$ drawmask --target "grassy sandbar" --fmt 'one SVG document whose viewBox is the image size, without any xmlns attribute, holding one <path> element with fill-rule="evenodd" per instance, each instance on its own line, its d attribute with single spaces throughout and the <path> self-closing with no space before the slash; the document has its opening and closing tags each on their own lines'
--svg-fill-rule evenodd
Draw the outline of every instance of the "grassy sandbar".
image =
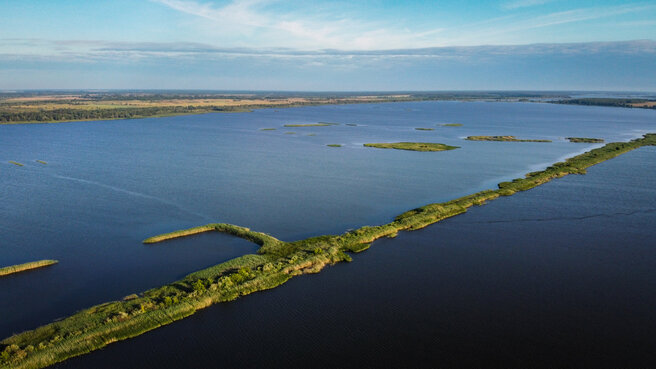
<svg viewBox="0 0 656 369">
<path fill-rule="evenodd" d="M 398 142 L 396 143 L 367 143 L 363 145 L 366 147 L 371 147 L 385 149 L 393 149 L 415 151 L 428 152 L 441 151 L 452 150 L 460 147 L 447 145 L 439 143 L 432 143 L 410 142 Z"/>
<path fill-rule="evenodd" d="M 492 141 L 515 142 L 552 142 L 551 140 L 537 139 L 518 139 L 514 136 L 468 136 L 465 140 L 476 141 Z"/>
<path fill-rule="evenodd" d="M 572 137 L 567 137 L 566 139 L 574 143 L 601 143 L 606 142 L 602 139 L 596 138 L 590 138 Z"/>
<path fill-rule="evenodd" d="M 0 268 L 0 276 L 4 276 L 20 272 L 48 266 L 58 263 L 58 260 L 40 260 L 38 261 L 34 261 L 21 264 L 4 267 Z"/>
<path fill-rule="evenodd" d="M 322 127 L 340 125 L 337 123 L 333 123 L 319 122 L 321 123 L 301 124 L 285 124 L 284 127 Z"/>
</svg>

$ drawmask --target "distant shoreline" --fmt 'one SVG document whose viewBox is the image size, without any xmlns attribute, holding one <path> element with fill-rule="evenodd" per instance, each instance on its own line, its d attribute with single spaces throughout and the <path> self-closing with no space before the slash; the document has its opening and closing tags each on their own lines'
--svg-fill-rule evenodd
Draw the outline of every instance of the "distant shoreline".
<svg viewBox="0 0 656 369">
<path fill-rule="evenodd" d="M 0 125 L 11 124 L 40 124 L 151 118 L 214 113 L 239 113 L 268 108 L 278 109 L 308 106 L 425 101 L 476 101 L 499 102 L 524 102 L 603 106 L 649 109 L 656 109 L 656 100 L 629 98 L 573 98 L 571 96 L 553 93 L 485 92 L 439 93 L 371 93 L 367 94 L 307 93 L 214 94 L 200 93 L 142 93 L 120 92 L 88 93 L 47 93 L 26 92 L 22 93 L 0 93 Z"/>
</svg>

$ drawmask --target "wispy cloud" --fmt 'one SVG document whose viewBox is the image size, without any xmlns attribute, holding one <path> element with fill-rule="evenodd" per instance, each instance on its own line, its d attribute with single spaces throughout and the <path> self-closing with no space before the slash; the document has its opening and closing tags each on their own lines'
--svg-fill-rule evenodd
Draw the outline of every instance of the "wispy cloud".
<svg viewBox="0 0 656 369">
<path fill-rule="evenodd" d="M 495 45 L 477 46 L 458 46 L 404 49 L 363 50 L 268 48 L 219 47 L 207 44 L 182 42 L 166 43 L 138 42 L 120 42 L 85 40 L 0 39 L 0 50 L 13 50 L 9 53 L 0 51 L 0 55 L 3 59 L 24 60 L 58 60 L 76 62 L 114 61 L 127 63 L 141 60 L 162 59 L 209 61 L 218 59 L 235 58 L 289 59 L 306 60 L 313 63 L 332 60 L 399 59 L 469 60 L 474 61 L 481 58 L 505 56 L 514 57 L 544 55 L 585 55 L 606 54 L 639 55 L 656 55 L 656 40 L 644 40 L 617 42 L 568 43 L 562 44 Z"/>
<path fill-rule="evenodd" d="M 455 45 L 469 45 L 497 43 L 501 40 L 514 40 L 518 43 L 523 42 L 522 35 L 525 31 L 608 18 L 619 15 L 656 9 L 655 5 L 635 4 L 611 6 L 597 6 L 572 9 L 529 17 L 514 14 L 457 26 L 448 27 L 438 21 L 430 27 L 398 24 L 400 22 L 386 23 L 382 20 L 374 21 L 352 15 L 348 17 L 339 12 L 327 11 L 323 8 L 319 11 L 281 11 L 279 5 L 282 0 L 233 0 L 222 5 L 188 0 L 150 0 L 184 14 L 200 18 L 202 22 L 191 27 L 202 27 L 209 40 L 215 43 L 254 47 L 279 46 L 303 49 L 323 49 L 327 48 L 361 50 L 412 48 Z M 545 4 L 556 0 L 515 0 L 502 5 L 509 10 Z"/>
<path fill-rule="evenodd" d="M 517 0 L 513 1 L 502 4 L 503 9 L 511 10 L 528 7 L 531 7 L 553 2 L 558 0 Z"/>
</svg>

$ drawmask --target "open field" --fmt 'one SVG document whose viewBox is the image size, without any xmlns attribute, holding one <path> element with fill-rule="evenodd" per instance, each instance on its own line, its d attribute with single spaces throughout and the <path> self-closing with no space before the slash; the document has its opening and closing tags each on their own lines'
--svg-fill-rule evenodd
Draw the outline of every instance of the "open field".
<svg viewBox="0 0 656 369">
<path fill-rule="evenodd" d="M 360 96 L 272 96 L 248 94 L 239 95 L 231 94 L 192 94 L 188 95 L 170 94 L 154 94 L 112 93 L 90 94 L 82 94 L 48 95 L 4 97 L 0 93 L 0 124 L 17 123 L 47 123 L 69 121 L 117 119 L 125 119 L 219 112 L 242 112 L 260 108 L 291 107 L 312 105 L 386 102 L 420 100 L 419 98 L 404 94 Z M 329 122 L 321 125 L 334 125 Z"/>
<path fill-rule="evenodd" d="M 560 98 L 567 97 L 560 94 L 485 92 L 467 92 L 457 93 L 449 92 L 395 93 L 295 93 L 254 92 L 250 93 L 168 91 L 164 92 L 150 91 L 68 91 L 64 92 L 46 91 L 0 92 L 0 124 L 23 123 L 51 123 L 55 122 L 142 118 L 217 112 L 243 112 L 261 108 L 278 108 L 314 105 L 370 103 L 412 101 L 444 100 L 477 101 L 516 101 L 520 99 L 543 98 Z"/>
</svg>

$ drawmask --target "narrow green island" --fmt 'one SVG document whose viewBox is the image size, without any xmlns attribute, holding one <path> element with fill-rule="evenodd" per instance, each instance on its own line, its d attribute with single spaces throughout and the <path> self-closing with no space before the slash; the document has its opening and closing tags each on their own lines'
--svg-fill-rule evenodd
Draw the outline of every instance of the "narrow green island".
<svg viewBox="0 0 656 369">
<path fill-rule="evenodd" d="M 444 124 L 440 124 L 440 126 L 445 127 L 460 127 L 464 125 L 460 123 L 446 123 Z"/>
<path fill-rule="evenodd" d="M 10 164 L 13 164 L 17 166 L 23 167 L 24 165 L 21 163 L 14 161 L 9 161 Z"/>
<path fill-rule="evenodd" d="M 261 128 L 260 131 L 272 131 L 276 130 L 276 128 Z"/>
<path fill-rule="evenodd" d="M 535 139 L 518 139 L 514 136 L 468 136 L 465 140 L 476 141 L 492 141 L 515 142 L 552 142 L 551 140 Z"/>
<path fill-rule="evenodd" d="M 342 145 L 340 144 L 328 144 L 325 146 L 332 147 L 342 147 Z"/>
<path fill-rule="evenodd" d="M 353 123 L 347 123 L 344 125 L 348 126 L 352 126 L 353 127 L 358 126 L 357 124 Z"/>
<path fill-rule="evenodd" d="M 41 163 L 39 164 L 47 165 L 47 162 L 40 160 L 36 160 L 36 162 Z"/>
<path fill-rule="evenodd" d="M 295 132 L 294 132 L 288 131 L 290 132 L 285 132 L 285 134 L 289 135 L 293 135 L 297 133 Z"/>
<path fill-rule="evenodd" d="M 222 232 L 251 241 L 260 246 L 257 254 L 245 255 L 188 275 L 181 280 L 128 297 L 124 300 L 105 303 L 81 311 L 67 318 L 0 340 L 0 368 L 42 368 L 64 360 L 96 350 L 114 342 L 133 337 L 188 316 L 215 303 L 231 301 L 241 296 L 279 286 L 295 276 L 319 272 L 327 265 L 351 260 L 349 253 L 356 253 L 367 249 L 373 241 L 385 237 L 395 237 L 399 231 L 416 230 L 450 217 L 465 213 L 472 206 L 484 204 L 501 196 L 509 196 L 570 174 L 584 174 L 589 167 L 643 146 L 656 146 L 656 134 L 648 134 L 641 138 L 626 142 L 609 143 L 602 147 L 554 164 L 544 170 L 529 173 L 512 181 L 500 183 L 497 188 L 483 191 L 442 203 L 431 204 L 399 214 L 392 222 L 377 226 L 366 226 L 338 235 L 325 235 L 292 242 L 285 242 L 270 235 L 231 224 L 216 223 L 148 238 L 144 243 L 151 244 L 203 232 Z"/>
<path fill-rule="evenodd" d="M 0 268 L 0 276 L 6 276 L 12 274 L 30 270 L 48 266 L 58 263 L 58 260 L 41 260 L 37 261 L 34 261 L 21 264 L 4 267 Z"/>
<path fill-rule="evenodd" d="M 366 147 L 371 147 L 385 149 L 393 149 L 425 152 L 442 151 L 451 150 L 459 148 L 458 146 L 452 146 L 439 143 L 432 143 L 410 142 L 399 142 L 395 143 L 367 143 L 363 145 Z"/>
<path fill-rule="evenodd" d="M 320 123 L 302 124 L 288 124 L 282 125 L 285 127 L 322 127 L 339 125 L 339 123 L 334 123 L 318 122 Z"/>
<path fill-rule="evenodd" d="M 420 128 L 415 128 L 415 130 L 424 131 L 432 131 L 435 129 L 433 128 L 426 128 L 418 127 Z"/>
<path fill-rule="evenodd" d="M 574 143 L 602 143 L 606 142 L 602 139 L 596 138 L 589 138 L 571 137 L 567 137 L 566 139 Z"/>
</svg>

